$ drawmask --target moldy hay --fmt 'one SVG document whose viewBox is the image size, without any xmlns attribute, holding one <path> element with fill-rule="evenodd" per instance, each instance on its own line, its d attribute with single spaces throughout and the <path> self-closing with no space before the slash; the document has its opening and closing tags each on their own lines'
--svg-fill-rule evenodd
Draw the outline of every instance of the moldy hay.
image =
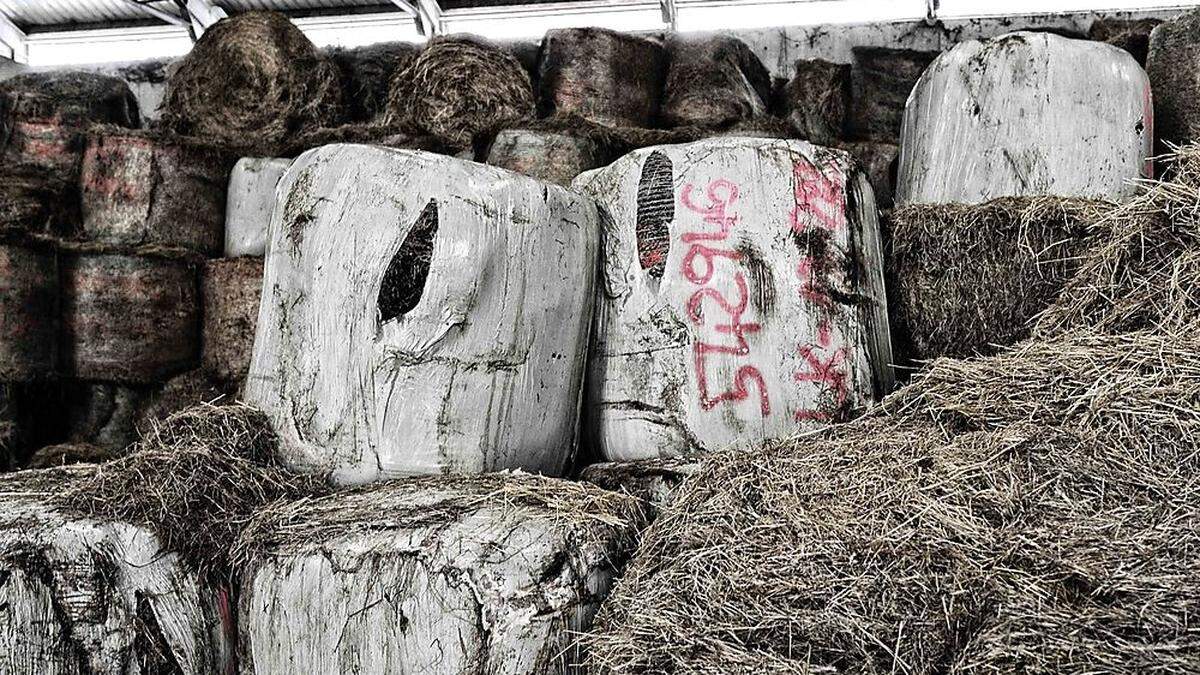
<svg viewBox="0 0 1200 675">
<path fill-rule="evenodd" d="M 271 12 L 248 12 L 216 22 L 191 49 L 169 81 L 162 109 L 163 124 L 179 133 L 219 141 L 238 147 L 272 146 L 301 132 L 338 123 L 342 115 L 342 94 L 337 70 L 284 15 Z"/>
</svg>

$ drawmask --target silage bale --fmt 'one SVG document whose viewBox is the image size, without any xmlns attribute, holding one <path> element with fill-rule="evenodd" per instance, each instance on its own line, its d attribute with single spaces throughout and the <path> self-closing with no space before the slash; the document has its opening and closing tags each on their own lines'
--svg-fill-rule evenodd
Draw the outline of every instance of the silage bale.
<svg viewBox="0 0 1200 675">
<path fill-rule="evenodd" d="M 53 377 L 58 363 L 57 339 L 59 294 L 58 261 L 53 251 L 39 245 L 0 242 L 0 382 L 19 382 Z"/>
<path fill-rule="evenodd" d="M 248 372 L 252 354 L 262 289 L 263 259 L 258 257 L 242 257 L 207 261 L 202 269 L 201 284 L 203 324 L 202 335 L 201 361 L 205 369 L 219 380 L 232 384 L 240 383 Z"/>
<path fill-rule="evenodd" d="M 926 68 L 938 56 L 938 52 L 931 52 L 880 47 L 860 47 L 852 47 L 851 100 L 847 122 L 847 136 L 854 140 L 869 140 L 897 144 L 900 136 L 906 103 L 914 87 Z"/>
<path fill-rule="evenodd" d="M 286 16 L 277 12 L 251 11 L 223 19 L 207 29 L 170 77 L 162 108 L 163 125 L 178 133 L 241 148 L 272 148 L 291 139 L 295 134 L 339 122 L 343 118 L 342 93 L 336 68 Z"/>
<path fill-rule="evenodd" d="M 55 71 L 23 74 L 0 82 L 0 167 L 7 171 L 16 166 L 29 166 L 44 170 L 52 177 L 67 185 L 77 179 L 83 138 L 82 131 L 89 125 L 97 123 L 137 128 L 140 124 L 137 103 L 127 85 L 119 78 L 82 71 Z"/>
<path fill-rule="evenodd" d="M 394 481 L 291 504 L 277 504 L 260 513 L 241 536 L 238 549 L 242 585 L 238 619 L 243 664 L 258 675 L 304 672 L 423 672 L 455 674 L 572 672 L 583 660 L 578 641 L 633 549 L 644 518 L 637 500 L 579 483 L 514 473 L 482 476 L 436 476 Z"/>
<path fill-rule="evenodd" d="M 614 220 L 603 234 L 603 283 L 594 330 L 585 431 L 609 460 L 625 460 L 721 449 L 731 443 L 789 436 L 804 428 L 845 419 L 891 386 L 891 355 L 877 216 L 869 184 L 847 154 L 798 141 L 725 138 L 634 151 L 606 168 L 580 175 L 573 188 L 597 199 Z"/>
<path fill-rule="evenodd" d="M 845 136 L 847 111 L 850 107 L 851 66 L 817 59 L 807 60 L 801 59 L 794 62 L 794 74 L 784 87 L 783 94 L 784 115 L 793 129 L 803 139 L 819 145 L 832 145 Z"/>
<path fill-rule="evenodd" d="M 430 41 L 407 69 L 397 72 L 393 78 L 382 123 L 394 125 L 409 125 L 437 137 L 455 148 L 469 148 L 478 137 L 507 123 L 532 115 L 534 110 L 533 91 L 529 76 L 515 57 L 481 38 L 460 35 L 439 37 Z"/>
<path fill-rule="evenodd" d="M 348 49 L 338 48 L 330 50 L 328 55 L 339 71 L 341 86 L 346 104 L 348 120 L 354 122 L 369 122 L 384 112 L 392 79 L 397 73 L 407 69 L 416 58 L 420 50 L 418 45 L 401 42 L 386 42 Z"/>
<path fill-rule="evenodd" d="M 488 153 L 487 163 L 541 180 L 567 187 L 578 174 L 602 165 L 602 150 L 596 141 L 585 136 L 528 129 L 515 128 L 502 131 L 496 137 Z"/>
<path fill-rule="evenodd" d="M 906 337 L 914 359 L 930 359 L 940 356 L 968 356 L 990 352 L 1025 338 L 1035 317 L 1052 303 L 1076 269 L 1088 245 L 1091 228 L 1112 206 L 1110 202 L 1044 197 L 1006 197 L 981 204 L 903 205 L 890 214 L 890 240 L 891 308 L 896 319 L 896 332 Z"/>
<path fill-rule="evenodd" d="M 1118 47 L 1130 53 L 1140 65 L 1145 66 L 1147 59 L 1151 34 L 1154 28 L 1161 24 L 1163 20 L 1154 18 L 1132 19 L 1121 19 L 1102 17 L 1095 20 L 1089 28 L 1088 38 Z"/>
<path fill-rule="evenodd" d="M 303 154 L 279 184 L 265 268 L 263 301 L 245 398 L 267 412 L 283 441 L 291 465 L 331 475 L 338 484 L 360 483 L 407 474 L 494 471 L 513 467 L 559 475 L 572 461 L 595 279 L 599 215 L 593 202 L 566 189 L 495 168 L 433 154 L 356 145 L 331 145 Z"/>
<path fill-rule="evenodd" d="M 1146 64 L 1146 69 L 1154 96 L 1154 120 L 1160 150 L 1171 144 L 1180 145 L 1200 140 L 1200 111 L 1195 107 L 1200 94 L 1200 22 L 1200 8 L 1179 15 L 1155 28 L 1151 35 Z"/>
<path fill-rule="evenodd" d="M 15 472 L 0 477 L 0 579 L 0 606 L 4 607 L 6 629 L 0 641 L 0 671 L 7 673 L 92 673 L 103 675 L 158 672 L 191 675 L 226 672 L 233 667 L 232 620 L 229 589 L 205 582 L 183 566 L 177 553 L 165 548 L 153 532 L 131 520 L 92 516 L 62 504 L 59 495 L 89 481 L 96 474 L 93 466 Z"/>
<path fill-rule="evenodd" d="M 603 125 L 615 127 L 652 127 L 657 118 L 666 74 L 667 54 L 660 40 L 599 28 L 569 28 L 548 31 L 544 37 L 539 68 L 539 113 L 544 117 L 565 114 L 574 114 Z"/>
<path fill-rule="evenodd" d="M 745 42 L 731 35 L 696 36 L 673 34 L 667 41 L 668 60 L 660 118 L 666 126 L 695 126 L 711 128 L 723 128 L 738 122 L 766 115 L 771 93 L 771 77 L 761 60 Z"/>
<path fill-rule="evenodd" d="M 128 246 L 148 244 L 179 247 L 210 255 L 219 254 L 223 243 L 227 184 L 237 157 L 218 147 L 198 140 L 158 133 L 102 128 L 89 131 L 82 162 L 80 192 L 83 237 L 91 241 Z"/>
<path fill-rule="evenodd" d="M 266 247 L 266 234 L 276 199 L 276 186 L 286 170 L 291 166 L 292 160 L 283 158 L 246 157 L 237 161 L 230 175 L 226 201 L 224 255 L 228 257 L 251 256 L 264 256 Z"/>
<path fill-rule="evenodd" d="M 78 246 L 66 249 L 62 259 L 62 371 L 70 377 L 135 384 L 154 383 L 195 366 L 199 359 L 199 310 L 197 269 L 193 259 L 168 250 L 142 250 L 140 255 L 116 252 L 101 247 Z"/>
<path fill-rule="evenodd" d="M 1120 200 L 1136 194 L 1138 177 L 1149 176 L 1154 124 L 1147 76 L 1129 54 L 1109 45 L 1042 33 L 1016 32 L 993 39 L 962 42 L 938 58 L 921 78 L 909 100 L 905 116 L 896 203 L 977 203 L 998 197 L 1046 195 Z"/>
</svg>

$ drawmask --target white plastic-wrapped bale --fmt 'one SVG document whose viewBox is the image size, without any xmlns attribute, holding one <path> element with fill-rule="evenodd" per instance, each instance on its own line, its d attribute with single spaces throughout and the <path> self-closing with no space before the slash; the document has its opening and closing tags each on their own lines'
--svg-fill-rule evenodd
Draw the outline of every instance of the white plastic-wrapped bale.
<svg viewBox="0 0 1200 675">
<path fill-rule="evenodd" d="M 224 256 L 229 257 L 265 255 L 267 230 L 276 200 L 276 188 L 280 179 L 291 165 L 291 159 L 249 157 L 240 159 L 235 165 L 230 176 L 226 203 Z"/>
<path fill-rule="evenodd" d="M 92 241 L 132 246 L 150 244 L 180 247 L 211 255 L 220 253 L 223 243 L 227 185 L 236 157 L 221 149 L 195 140 L 156 133 L 103 127 L 89 133 L 83 154 L 80 188 L 83 236 Z"/>
<path fill-rule="evenodd" d="M 1130 54 L 1108 44 L 1061 37 L 1053 34 L 1017 32 L 990 40 L 962 42 L 938 58 L 924 73 L 914 89 L 905 113 L 896 203 L 979 203 L 996 197 L 1048 195 L 1121 200 L 1137 193 L 1136 179 L 1149 174 L 1153 134 L 1153 117 L 1149 80 Z"/>
<path fill-rule="evenodd" d="M 636 499 L 584 484 L 519 474 L 423 478 L 395 481 L 269 509 L 254 520 L 241 537 L 242 585 L 238 622 L 244 672 L 259 674 L 315 673 L 543 674 L 571 672 L 582 662 L 579 635 L 588 628 L 613 579 L 633 551 L 645 514 Z"/>
<path fill-rule="evenodd" d="M 638 150 L 607 167 L 579 176 L 574 188 L 597 199 L 611 213 L 613 224 L 603 235 L 603 273 L 589 373 L 585 431 L 606 458 L 617 461 L 719 449 L 732 443 L 789 436 L 805 427 L 840 419 L 891 387 L 891 356 L 876 209 L 867 179 L 846 153 L 797 141 L 727 138 Z"/>
<path fill-rule="evenodd" d="M 492 471 L 515 467 L 557 476 L 570 464 L 574 451 L 597 263 L 599 215 L 592 201 L 566 189 L 495 168 L 433 154 L 354 145 L 330 145 L 301 155 L 279 185 L 280 200 L 272 219 L 256 339 L 245 397 L 269 415 L 294 467 L 330 473 L 337 483 L 358 483 L 407 474 Z"/>
<path fill-rule="evenodd" d="M 18 472 L 0 477 L 0 613 L 6 630 L 0 631 L 0 672 L 57 675 L 116 675 L 162 673 L 197 675 L 228 672 L 232 665 L 232 625 L 228 591 L 206 584 L 185 568 L 175 554 L 161 549 L 158 540 L 148 529 L 130 523 L 83 517 L 58 506 L 56 496 L 90 473 L 90 468 L 75 467 Z"/>
<path fill-rule="evenodd" d="M 578 174 L 602 165 L 602 151 L 594 140 L 583 135 L 558 132 L 520 129 L 502 130 L 496 137 L 489 151 L 487 163 L 551 183 L 568 186 Z"/>
</svg>

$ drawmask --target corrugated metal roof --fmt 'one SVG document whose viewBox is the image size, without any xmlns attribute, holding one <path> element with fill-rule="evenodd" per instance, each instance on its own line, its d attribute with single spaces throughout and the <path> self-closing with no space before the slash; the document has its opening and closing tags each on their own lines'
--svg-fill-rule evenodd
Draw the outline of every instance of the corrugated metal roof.
<svg viewBox="0 0 1200 675">
<path fill-rule="evenodd" d="M 128 0 L 0 0 L 0 13 L 11 20 L 21 29 L 30 29 L 83 24 L 99 24 L 116 22 L 157 21 L 147 10 Z M 257 9 L 270 9 L 283 11 L 334 10 L 341 8 L 361 8 L 387 4 L 387 0 L 218 0 L 212 3 L 219 6 L 230 14 Z M 174 2 L 160 1 L 152 4 L 163 10 L 175 12 Z"/>
</svg>

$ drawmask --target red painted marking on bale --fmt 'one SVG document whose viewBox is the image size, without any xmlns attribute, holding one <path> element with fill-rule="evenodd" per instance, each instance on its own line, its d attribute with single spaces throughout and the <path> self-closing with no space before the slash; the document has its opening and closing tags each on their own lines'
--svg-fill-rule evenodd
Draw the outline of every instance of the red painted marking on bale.
<svg viewBox="0 0 1200 675">
<path fill-rule="evenodd" d="M 709 285 L 713 280 L 719 260 L 724 259 L 736 264 L 743 258 L 738 251 L 720 248 L 716 244 L 727 243 L 728 236 L 739 221 L 738 215 L 728 213 L 739 194 L 739 186 L 725 179 L 716 179 L 705 188 L 706 204 L 698 204 L 694 196 L 696 185 L 686 183 L 680 194 L 680 204 L 690 212 L 701 215 L 704 229 L 683 233 L 680 240 L 689 247 L 681 262 L 681 271 L 688 282 L 700 287 L 693 292 L 686 304 L 686 312 L 690 321 L 698 327 L 707 327 L 703 308 L 705 299 L 711 300 L 728 318 L 727 322 L 710 326 L 716 334 L 734 337 L 732 344 L 725 341 L 711 342 L 700 340 L 693 343 L 693 361 L 702 409 L 708 411 L 723 403 L 736 403 L 751 397 L 750 384 L 757 385 L 759 412 L 765 417 L 770 415 L 771 407 L 764 377 L 755 365 L 741 365 L 735 372 L 731 386 L 715 395 L 710 390 L 707 359 L 710 354 L 750 358 L 752 349 L 746 336 L 760 331 L 760 323 L 742 321 L 749 302 L 749 290 L 744 274 L 738 270 L 731 277 L 739 295 L 737 303 L 731 303 L 719 289 Z M 705 262 L 702 273 L 696 269 L 697 258 Z"/>
<path fill-rule="evenodd" d="M 806 369 L 794 373 L 794 379 L 801 383 L 814 383 L 833 394 L 834 407 L 839 410 L 848 397 L 847 376 L 845 369 L 847 351 L 844 346 L 833 348 L 833 339 L 831 327 L 827 322 L 822 322 L 818 329 L 818 342 L 799 345 L 798 353 L 805 361 Z M 795 414 L 795 420 L 800 421 L 828 421 L 832 416 L 830 412 L 812 409 L 800 409 Z"/>
</svg>

